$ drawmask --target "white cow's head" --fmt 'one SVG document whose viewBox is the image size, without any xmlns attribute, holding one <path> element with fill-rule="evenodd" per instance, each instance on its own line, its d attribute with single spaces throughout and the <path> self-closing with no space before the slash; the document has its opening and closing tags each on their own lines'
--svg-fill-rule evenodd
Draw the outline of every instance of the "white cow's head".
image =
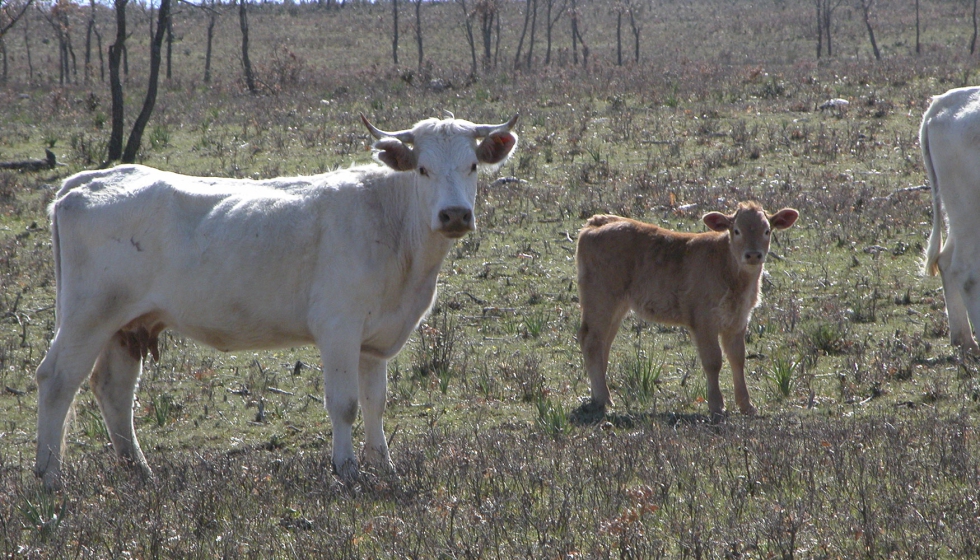
<svg viewBox="0 0 980 560">
<path fill-rule="evenodd" d="M 517 115 L 501 125 L 484 125 L 453 118 L 442 120 L 433 118 L 421 121 L 410 130 L 387 132 L 377 129 L 361 114 L 362 121 L 375 139 L 375 158 L 395 170 L 412 173 L 431 210 L 431 229 L 451 238 L 459 238 L 475 228 L 474 209 L 477 186 L 477 171 L 482 168 L 494 168 L 504 162 L 514 150 L 518 136 L 510 131 L 517 120 Z"/>
</svg>

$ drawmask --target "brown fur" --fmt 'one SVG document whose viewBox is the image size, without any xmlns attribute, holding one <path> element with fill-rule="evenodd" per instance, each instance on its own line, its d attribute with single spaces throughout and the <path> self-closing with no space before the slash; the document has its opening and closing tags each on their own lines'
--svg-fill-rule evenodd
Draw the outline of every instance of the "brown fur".
<svg viewBox="0 0 980 560">
<path fill-rule="evenodd" d="M 578 337 L 591 383 L 593 403 L 603 408 L 612 403 L 606 382 L 606 372 L 611 344 L 626 313 L 631 309 L 646 320 L 687 327 L 697 347 L 708 381 L 708 404 L 712 415 L 724 414 L 724 405 L 718 383 L 723 348 L 733 371 L 736 401 L 742 413 L 755 414 L 744 381 L 744 338 L 751 311 L 757 305 L 762 267 L 769 248 L 770 228 L 784 229 L 791 226 L 799 215 L 795 210 L 785 209 L 769 217 L 757 203 L 742 203 L 733 215 L 727 216 L 715 212 L 705 215 L 704 222 L 715 231 L 697 234 L 676 232 L 627 218 L 609 215 L 597 215 L 589 219 L 579 234 L 577 249 L 578 281 L 582 319 Z"/>
</svg>

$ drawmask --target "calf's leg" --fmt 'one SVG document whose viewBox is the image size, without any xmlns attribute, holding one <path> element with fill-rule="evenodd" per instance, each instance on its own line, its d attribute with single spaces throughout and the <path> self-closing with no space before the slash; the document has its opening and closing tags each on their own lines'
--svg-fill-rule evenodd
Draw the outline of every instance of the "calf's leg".
<svg viewBox="0 0 980 560">
<path fill-rule="evenodd" d="M 734 396 L 741 413 L 747 415 L 755 415 L 758 410 L 751 404 L 744 376 L 745 350 L 745 336 L 746 332 L 744 329 L 734 333 L 723 333 L 721 337 L 725 352 L 733 374 Z"/>
<path fill-rule="evenodd" d="M 607 384 L 606 377 L 610 348 L 628 308 L 625 302 L 617 302 L 608 300 L 597 302 L 587 298 L 579 297 L 582 304 L 582 322 L 577 336 L 590 380 L 592 403 L 602 409 L 613 404 Z"/>
<path fill-rule="evenodd" d="M 90 384 L 101 410 L 113 446 L 117 454 L 123 461 L 139 470 L 144 476 L 151 477 L 152 472 L 148 465 L 138 442 L 133 423 L 133 409 L 135 393 L 141 370 L 141 360 L 132 356 L 120 333 L 116 333 L 105 346 L 95 365 L 90 380 Z"/>
<path fill-rule="evenodd" d="M 713 422 L 721 421 L 725 414 L 724 400 L 719 385 L 719 373 L 723 362 L 722 353 L 718 338 L 718 334 L 714 332 L 697 332 L 692 329 L 691 333 L 697 347 L 702 366 L 706 374 L 707 386 L 707 396 L 709 411 Z"/>
</svg>

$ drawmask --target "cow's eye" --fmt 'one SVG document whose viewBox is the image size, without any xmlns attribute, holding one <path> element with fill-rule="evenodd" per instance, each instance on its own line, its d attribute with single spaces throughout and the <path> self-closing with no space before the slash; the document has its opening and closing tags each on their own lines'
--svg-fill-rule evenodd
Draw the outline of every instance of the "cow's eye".
<svg viewBox="0 0 980 560">
<path fill-rule="evenodd" d="M 418 169 L 420 175 L 424 176 L 428 176 L 428 171 L 424 166 L 420 166 Z"/>
<path fill-rule="evenodd" d="M 771 231 L 772 230 L 768 229 L 765 231 L 765 235 L 768 236 L 770 235 Z"/>
<path fill-rule="evenodd" d="M 477 163 L 473 163 L 471 166 L 470 172 L 473 173 L 477 171 Z"/>
<path fill-rule="evenodd" d="M 739 236 L 741 235 L 740 231 L 738 228 L 734 228 L 733 231 L 734 235 Z"/>
</svg>

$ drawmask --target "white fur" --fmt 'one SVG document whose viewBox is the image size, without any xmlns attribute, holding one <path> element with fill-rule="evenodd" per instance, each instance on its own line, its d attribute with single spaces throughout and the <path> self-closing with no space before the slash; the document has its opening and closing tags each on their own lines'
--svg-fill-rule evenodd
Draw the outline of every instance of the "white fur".
<svg viewBox="0 0 980 560">
<path fill-rule="evenodd" d="M 415 126 L 414 151 L 429 173 L 425 178 L 415 170 L 400 173 L 378 165 L 359 166 L 315 176 L 256 181 L 185 176 L 136 165 L 80 173 L 66 179 L 50 209 L 57 284 L 56 331 L 50 350 L 37 370 L 39 391 L 36 471 L 50 487 L 59 485 L 66 414 L 81 383 L 89 376 L 117 454 L 150 474 L 133 429 L 131 407 L 142 362 L 126 348 L 126 334 L 141 326 L 153 331 L 167 327 L 224 351 L 317 344 L 322 356 L 326 405 L 333 425 L 333 465 L 344 479 L 356 478 L 358 471 L 351 436 L 359 402 L 363 411 L 367 460 L 385 469 L 392 467 L 381 420 L 386 398 L 386 364 L 401 348 L 435 299 L 437 274 L 453 240 L 439 232 L 438 212 L 445 207 L 473 208 L 477 185 L 475 141 L 467 121 L 430 121 Z"/>
<path fill-rule="evenodd" d="M 925 271 L 933 275 L 939 272 L 942 276 L 952 343 L 974 352 L 980 351 L 971 329 L 980 323 L 980 221 L 976 218 L 980 209 L 980 87 L 954 89 L 934 98 L 923 119 L 920 131 L 920 143 L 933 196 L 933 226 L 926 251 Z M 948 223 L 946 243 L 942 239 L 943 211 L 944 207 Z"/>
</svg>

